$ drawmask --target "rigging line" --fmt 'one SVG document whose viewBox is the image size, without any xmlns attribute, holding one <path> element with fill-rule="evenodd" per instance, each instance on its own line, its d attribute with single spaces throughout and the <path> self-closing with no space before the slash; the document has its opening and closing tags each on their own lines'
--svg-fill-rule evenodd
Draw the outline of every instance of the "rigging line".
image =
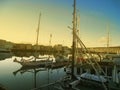
<svg viewBox="0 0 120 90">
<path fill-rule="evenodd" d="M 91 64 L 91 65 L 97 74 L 102 83 L 103 86 L 105 90 L 107 90 L 107 88 L 100 77 L 99 72 L 98 72 L 96 67 L 95 69 L 95 67 L 90 59 L 88 59 Z M 75 37 L 78 39 L 79 43 L 81 43 L 84 47 L 87 52 L 92 56 L 90 52 L 89 52 L 85 46 L 76 33 L 74 33 Z M 103 74 L 107 75 L 105 73 L 96 61 L 94 60 L 100 70 L 102 70 Z"/>
</svg>

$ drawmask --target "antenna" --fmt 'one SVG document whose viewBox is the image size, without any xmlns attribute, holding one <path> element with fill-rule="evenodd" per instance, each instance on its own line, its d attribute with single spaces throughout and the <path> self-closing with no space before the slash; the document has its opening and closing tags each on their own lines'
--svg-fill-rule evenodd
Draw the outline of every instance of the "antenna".
<svg viewBox="0 0 120 90">
<path fill-rule="evenodd" d="M 52 34 L 50 34 L 49 46 L 51 46 Z"/>
</svg>

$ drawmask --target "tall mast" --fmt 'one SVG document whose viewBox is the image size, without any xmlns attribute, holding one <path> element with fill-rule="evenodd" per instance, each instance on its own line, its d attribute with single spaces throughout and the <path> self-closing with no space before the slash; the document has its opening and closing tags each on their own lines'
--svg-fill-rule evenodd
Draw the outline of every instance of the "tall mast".
<svg viewBox="0 0 120 90">
<path fill-rule="evenodd" d="M 36 45 L 35 53 L 37 53 L 38 48 L 38 44 L 39 34 L 40 25 L 41 13 L 39 15 L 38 25 L 37 32 L 36 43 L 35 47 Z M 35 62 L 36 60 L 36 55 L 35 56 Z"/>
<path fill-rule="evenodd" d="M 72 79 L 74 76 L 74 64 L 76 57 L 75 58 L 76 52 L 76 40 L 74 32 L 75 34 L 76 32 L 76 0 L 74 0 L 73 8 L 74 6 L 73 15 L 73 39 L 72 52 Z"/>
<path fill-rule="evenodd" d="M 110 39 L 109 35 L 110 37 L 109 32 L 109 24 L 107 24 L 107 55 L 109 52 L 109 43 L 110 41 L 108 40 Z"/>
<path fill-rule="evenodd" d="M 40 12 L 39 17 L 38 23 L 37 34 L 36 45 L 38 45 L 39 32 L 40 26 L 41 13 Z"/>
<path fill-rule="evenodd" d="M 77 10 L 76 19 L 76 32 L 79 37 L 80 27 L 80 15 L 78 15 L 78 11 Z M 76 46 L 76 52 L 77 58 L 79 56 L 78 53 L 78 41 L 77 39 Z M 76 65 L 76 62 L 75 63 Z"/>
</svg>

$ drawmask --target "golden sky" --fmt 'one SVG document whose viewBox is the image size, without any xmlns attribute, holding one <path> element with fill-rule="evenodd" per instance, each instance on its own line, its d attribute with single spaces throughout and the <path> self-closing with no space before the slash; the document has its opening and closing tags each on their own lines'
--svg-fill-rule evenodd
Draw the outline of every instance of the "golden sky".
<svg viewBox="0 0 120 90">
<path fill-rule="evenodd" d="M 0 0 L 0 39 L 4 39 L 8 41 L 10 41 L 18 43 L 30 43 L 35 44 L 36 36 L 36 31 L 38 24 L 38 19 L 40 11 L 41 13 L 41 19 L 39 40 L 39 44 L 48 45 L 49 45 L 50 34 L 52 34 L 52 45 L 57 44 L 61 44 L 69 46 L 73 45 L 72 44 L 72 32 L 68 27 L 67 29 L 68 26 L 72 27 L 72 17 L 73 9 L 72 4 L 73 6 L 73 0 L 45 0 Z M 116 45 L 116 46 L 120 45 L 119 38 L 120 27 L 119 26 L 120 22 L 120 18 L 118 17 L 120 14 L 118 9 L 119 3 L 116 4 L 115 0 L 114 3 L 110 0 L 110 2 L 107 2 L 107 0 L 99 0 L 100 3 L 98 3 L 93 0 L 90 3 L 89 0 L 77 0 L 77 9 L 78 13 L 80 16 L 80 24 L 79 22 L 80 27 L 77 29 L 80 29 L 80 36 L 82 40 L 85 44 L 87 46 L 94 46 L 92 47 L 99 46 L 106 46 L 107 27 L 107 23 L 109 23 L 110 33 L 110 44 L 112 45 Z M 110 9 L 112 10 L 108 10 L 108 6 Z"/>
</svg>

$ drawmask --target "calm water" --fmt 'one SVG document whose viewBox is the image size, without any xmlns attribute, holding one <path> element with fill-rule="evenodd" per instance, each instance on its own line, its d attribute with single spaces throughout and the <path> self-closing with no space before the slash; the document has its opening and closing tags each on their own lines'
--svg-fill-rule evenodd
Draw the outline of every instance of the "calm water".
<svg viewBox="0 0 120 90">
<path fill-rule="evenodd" d="M 19 63 L 13 62 L 14 58 L 21 59 L 20 57 L 12 56 L 12 57 L 4 59 L 0 59 L 0 85 L 4 86 L 6 89 L 7 90 L 64 90 L 58 88 L 59 86 L 58 84 L 54 85 L 50 85 L 49 87 L 39 88 L 41 89 L 34 89 L 37 88 L 47 85 L 56 81 L 64 77 L 67 74 L 64 72 L 64 68 L 53 69 L 37 68 L 31 68 L 27 69 L 29 68 L 23 69 L 22 67 Z M 98 90 L 97 88 L 93 88 L 82 86 L 80 86 L 80 90 Z"/>
<path fill-rule="evenodd" d="M 7 90 L 31 90 L 37 87 L 37 88 L 41 86 L 45 85 L 49 83 L 54 82 L 59 79 L 65 75 L 64 69 L 62 68 L 56 69 L 52 69 L 54 70 L 50 69 L 49 70 L 47 69 L 42 68 L 30 69 L 21 69 L 21 65 L 18 63 L 13 62 L 13 61 L 15 57 L 15 56 L 10 57 L 12 58 L 7 58 L 3 60 L 0 60 L 0 84 L 2 84 L 5 88 L 6 86 Z M 48 87 L 44 89 L 41 90 L 57 90 L 59 89 L 55 89 L 54 86 L 50 86 L 52 87 Z M 20 59 L 19 57 L 16 58 Z"/>
</svg>

